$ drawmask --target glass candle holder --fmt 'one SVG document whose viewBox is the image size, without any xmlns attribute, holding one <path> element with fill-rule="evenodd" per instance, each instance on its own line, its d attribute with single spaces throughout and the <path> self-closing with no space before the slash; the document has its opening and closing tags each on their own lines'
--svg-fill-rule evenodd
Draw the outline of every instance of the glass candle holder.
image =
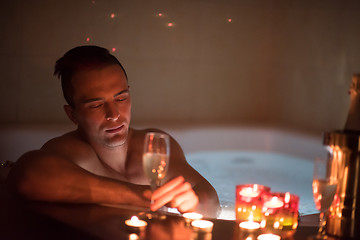
<svg viewBox="0 0 360 240">
<path fill-rule="evenodd" d="M 260 222 L 262 219 L 262 211 L 263 201 L 262 194 L 270 192 L 270 188 L 262 185 L 256 184 L 247 184 L 243 185 L 237 185 L 236 188 L 235 210 L 236 214 L 236 222 L 251 221 Z"/>
<path fill-rule="evenodd" d="M 295 232 L 297 228 L 298 224 L 298 217 L 299 197 L 296 195 L 288 193 L 272 193 L 263 195 L 263 219 L 261 223 L 261 226 L 284 237 L 288 237 L 292 236 Z"/>
</svg>

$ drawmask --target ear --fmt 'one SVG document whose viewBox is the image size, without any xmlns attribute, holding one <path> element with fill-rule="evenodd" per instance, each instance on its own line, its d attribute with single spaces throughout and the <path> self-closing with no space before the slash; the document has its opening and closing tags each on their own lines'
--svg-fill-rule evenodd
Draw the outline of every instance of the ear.
<svg viewBox="0 0 360 240">
<path fill-rule="evenodd" d="M 69 105 L 64 105 L 64 110 L 69 118 L 73 123 L 77 125 L 78 123 L 75 116 L 73 107 L 72 107 Z"/>
</svg>

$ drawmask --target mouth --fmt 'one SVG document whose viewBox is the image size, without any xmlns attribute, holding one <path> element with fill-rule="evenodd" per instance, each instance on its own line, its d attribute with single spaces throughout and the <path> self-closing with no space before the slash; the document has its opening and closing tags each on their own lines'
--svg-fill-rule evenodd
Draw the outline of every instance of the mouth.
<svg viewBox="0 0 360 240">
<path fill-rule="evenodd" d="M 119 132 L 124 128 L 124 124 L 122 124 L 122 125 L 109 128 L 105 130 L 105 132 L 110 133 L 115 133 Z"/>
</svg>

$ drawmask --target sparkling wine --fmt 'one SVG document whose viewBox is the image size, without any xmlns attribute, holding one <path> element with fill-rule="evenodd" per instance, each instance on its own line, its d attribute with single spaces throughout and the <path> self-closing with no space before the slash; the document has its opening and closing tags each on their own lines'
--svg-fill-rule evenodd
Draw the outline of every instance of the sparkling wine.
<svg viewBox="0 0 360 240">
<path fill-rule="evenodd" d="M 167 170 L 168 166 L 168 155 L 164 154 L 154 153 L 146 153 L 144 154 L 143 155 L 143 165 L 144 171 L 146 175 L 150 181 L 151 185 L 159 186 L 161 181 L 166 175 Z"/>
<path fill-rule="evenodd" d="M 321 211 L 326 211 L 330 206 L 333 201 L 337 188 L 337 184 L 331 184 L 329 180 L 314 179 L 312 184 L 313 188 L 313 192 L 315 204 L 317 209 Z"/>
</svg>

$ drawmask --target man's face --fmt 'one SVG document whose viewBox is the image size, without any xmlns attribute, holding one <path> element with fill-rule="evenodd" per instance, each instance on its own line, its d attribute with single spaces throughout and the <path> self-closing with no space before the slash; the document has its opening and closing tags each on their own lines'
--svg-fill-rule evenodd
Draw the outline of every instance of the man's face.
<svg viewBox="0 0 360 240">
<path fill-rule="evenodd" d="M 112 65 L 101 68 L 92 70 L 86 70 L 78 72 L 72 77 L 72 85 L 74 89 L 73 101 L 75 106 L 72 108 L 72 120 L 77 124 L 79 129 L 84 135 L 89 143 L 107 147 L 114 147 L 123 145 L 127 139 L 131 113 L 131 100 L 127 80 L 124 73 L 119 65 Z"/>
</svg>

